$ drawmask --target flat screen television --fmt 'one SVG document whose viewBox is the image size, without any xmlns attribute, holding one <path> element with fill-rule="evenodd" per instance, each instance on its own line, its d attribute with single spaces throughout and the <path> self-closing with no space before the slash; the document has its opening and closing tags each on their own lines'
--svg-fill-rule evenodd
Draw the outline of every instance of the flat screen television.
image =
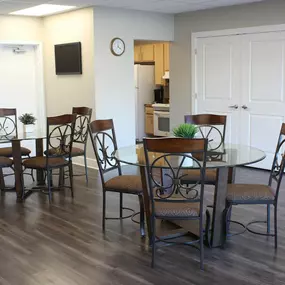
<svg viewBox="0 0 285 285">
<path fill-rule="evenodd" d="M 59 75 L 78 74 L 82 74 L 82 67 L 81 46 L 81 42 L 74 42 L 76 43 L 71 43 L 55 45 L 55 60 L 56 74 Z"/>
</svg>

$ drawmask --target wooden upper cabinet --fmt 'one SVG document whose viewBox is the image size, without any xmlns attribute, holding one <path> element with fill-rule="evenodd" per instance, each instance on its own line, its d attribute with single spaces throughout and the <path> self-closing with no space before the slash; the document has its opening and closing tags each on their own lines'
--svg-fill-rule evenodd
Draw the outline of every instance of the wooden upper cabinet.
<svg viewBox="0 0 285 285">
<path fill-rule="evenodd" d="M 155 84 L 160 85 L 160 84 L 164 84 L 164 80 L 162 78 L 164 74 L 164 50 L 163 43 L 157 43 L 155 46 Z"/>
<path fill-rule="evenodd" d="M 169 65 L 170 57 L 170 45 L 169 43 L 165 43 L 163 44 L 164 54 L 164 71 L 169 71 L 170 66 L 169 68 L 170 63 Z"/>
<path fill-rule="evenodd" d="M 142 45 L 141 46 L 141 61 L 146 62 L 151 62 L 155 60 L 154 49 L 154 45 L 152 44 L 144 44 Z"/>
<path fill-rule="evenodd" d="M 140 62 L 141 60 L 141 46 L 139 45 L 135 45 L 134 48 L 134 61 L 136 62 Z"/>
</svg>

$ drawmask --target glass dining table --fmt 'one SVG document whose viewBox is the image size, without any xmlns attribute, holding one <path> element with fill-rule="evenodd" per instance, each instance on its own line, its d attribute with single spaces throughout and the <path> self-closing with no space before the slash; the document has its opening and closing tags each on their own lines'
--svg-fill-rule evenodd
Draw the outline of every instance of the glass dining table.
<svg viewBox="0 0 285 285">
<path fill-rule="evenodd" d="M 17 196 L 17 202 L 20 202 L 26 199 L 33 191 L 24 191 L 24 185 L 23 172 L 21 150 L 21 142 L 29 140 L 35 141 L 36 156 L 43 156 L 43 140 L 47 138 L 47 133 L 45 129 L 37 129 L 30 133 L 18 133 L 16 137 L 15 135 L 0 134 L 0 148 L 2 144 L 11 143 L 12 147 L 13 166 L 15 174 L 15 188 Z M 37 170 L 36 177 L 37 185 L 45 185 L 44 174 L 42 170 Z"/>
<path fill-rule="evenodd" d="M 222 144 L 216 147 L 212 147 L 207 153 L 206 169 L 217 169 L 216 183 L 214 193 L 211 238 L 211 243 L 212 247 L 218 247 L 222 245 L 223 231 L 223 210 L 225 209 L 225 205 L 227 192 L 227 185 L 230 183 L 234 183 L 235 171 L 235 167 L 240 166 L 244 166 L 256 163 L 263 160 L 266 156 L 263 151 L 250 146 L 230 144 Z M 147 184 L 146 173 L 146 166 L 143 145 L 139 144 L 128 147 L 119 148 L 114 154 L 115 158 L 121 163 L 131 165 L 139 166 L 142 180 L 144 200 L 147 226 L 149 238 L 151 237 L 150 226 L 150 202 Z M 178 225 L 186 230 L 195 234 L 197 233 L 197 228 L 193 222 L 194 221 L 177 221 Z M 182 167 L 186 169 L 197 169 L 198 165 L 192 160 L 185 160 Z M 163 168 L 167 168 L 167 164 L 160 167 Z M 155 154 L 152 154 L 152 159 L 155 159 Z"/>
</svg>

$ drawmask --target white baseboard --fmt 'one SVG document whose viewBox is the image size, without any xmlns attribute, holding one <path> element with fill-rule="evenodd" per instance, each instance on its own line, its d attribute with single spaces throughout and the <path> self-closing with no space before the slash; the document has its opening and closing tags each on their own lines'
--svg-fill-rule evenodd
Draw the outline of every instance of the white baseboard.
<svg viewBox="0 0 285 285">
<path fill-rule="evenodd" d="M 73 164 L 76 165 L 83 166 L 83 167 L 85 166 L 84 161 L 84 157 L 82 156 L 83 157 L 79 156 L 81 157 L 76 157 L 72 158 Z M 88 168 L 96 169 L 97 171 L 98 167 L 97 163 L 95 159 L 87 158 L 87 164 Z"/>
</svg>

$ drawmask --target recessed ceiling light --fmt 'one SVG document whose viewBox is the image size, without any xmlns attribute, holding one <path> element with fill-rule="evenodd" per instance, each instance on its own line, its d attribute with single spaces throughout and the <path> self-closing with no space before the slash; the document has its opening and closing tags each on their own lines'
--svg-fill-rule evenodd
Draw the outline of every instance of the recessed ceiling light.
<svg viewBox="0 0 285 285">
<path fill-rule="evenodd" d="M 64 11 L 76 8 L 76 6 L 55 5 L 54 5 L 52 4 L 44 4 L 40 5 L 17 11 L 9 13 L 15 15 L 34 16 L 42 16 L 49 15 L 55 13 Z"/>
</svg>

